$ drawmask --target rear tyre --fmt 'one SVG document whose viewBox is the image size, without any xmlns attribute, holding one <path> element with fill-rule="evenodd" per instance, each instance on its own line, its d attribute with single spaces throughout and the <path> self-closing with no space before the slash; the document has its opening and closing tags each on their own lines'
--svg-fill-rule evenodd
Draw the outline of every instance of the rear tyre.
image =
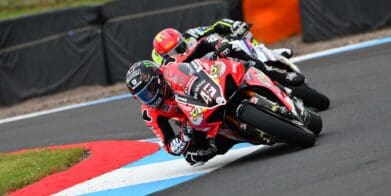
<svg viewBox="0 0 391 196">
<path fill-rule="evenodd" d="M 306 130 L 305 128 L 301 128 L 295 125 L 289 123 L 265 111 L 258 109 L 253 105 L 249 104 L 245 104 L 242 108 L 239 116 L 241 121 L 259 129 L 268 134 L 277 138 L 277 139 L 287 143 L 302 147 L 304 148 L 313 146 L 315 143 L 315 136 L 311 132 Z"/>
<path fill-rule="evenodd" d="M 322 121 L 321 116 L 314 112 L 308 109 L 307 110 L 307 111 L 310 117 L 310 121 L 307 127 L 315 136 L 318 136 L 322 129 L 323 125 Z"/>
<path fill-rule="evenodd" d="M 321 93 L 310 87 L 307 84 L 303 84 L 299 86 L 294 88 L 291 94 L 292 95 L 296 97 L 301 99 L 306 106 L 314 108 L 320 111 L 328 109 L 330 105 L 330 101 L 329 98 Z"/>
</svg>

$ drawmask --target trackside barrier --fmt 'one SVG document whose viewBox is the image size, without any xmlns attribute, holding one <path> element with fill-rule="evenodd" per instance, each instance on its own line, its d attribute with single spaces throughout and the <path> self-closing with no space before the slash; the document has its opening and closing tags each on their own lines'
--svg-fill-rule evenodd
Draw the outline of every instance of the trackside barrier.
<svg viewBox="0 0 391 196">
<path fill-rule="evenodd" d="M 154 34 L 164 27 L 173 27 L 183 30 L 190 27 L 212 24 L 215 20 L 228 16 L 228 7 L 226 1 L 196 0 L 190 0 L 185 3 L 181 0 L 166 0 L 162 6 L 161 1 L 155 0 L 153 4 L 149 1 L 127 0 L 122 0 L 95 7 L 82 7 L 50 12 L 13 19 L 0 22 L 0 106 L 10 105 L 35 96 L 40 96 L 62 91 L 84 85 L 104 85 L 122 81 L 130 63 L 143 59 L 150 59 L 151 44 Z"/>
</svg>

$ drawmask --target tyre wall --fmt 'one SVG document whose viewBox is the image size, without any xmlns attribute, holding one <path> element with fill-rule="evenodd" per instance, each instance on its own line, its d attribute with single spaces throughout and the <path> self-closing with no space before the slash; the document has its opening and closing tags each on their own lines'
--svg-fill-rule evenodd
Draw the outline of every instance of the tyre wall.
<svg viewBox="0 0 391 196">
<path fill-rule="evenodd" d="M 303 29 L 303 33 L 302 35 L 303 41 L 310 42 L 330 39 L 336 37 L 366 32 L 372 30 L 383 28 L 391 25 L 391 1 L 387 0 L 353 0 L 300 0 L 300 7 L 301 21 Z"/>
<path fill-rule="evenodd" d="M 221 18 L 228 17 L 239 0 L 214 1 L 208 0 L 201 1 L 195 0 L 166 0 L 163 5 L 161 0 L 142 1 L 136 0 L 121 0 L 95 7 L 81 7 L 37 14 L 4 21 L 0 21 L 0 106 L 10 105 L 32 97 L 63 91 L 84 85 L 104 85 L 122 81 L 130 64 L 141 59 L 150 59 L 153 36 L 164 27 L 173 27 L 182 30 L 195 26 L 208 25 Z"/>
</svg>

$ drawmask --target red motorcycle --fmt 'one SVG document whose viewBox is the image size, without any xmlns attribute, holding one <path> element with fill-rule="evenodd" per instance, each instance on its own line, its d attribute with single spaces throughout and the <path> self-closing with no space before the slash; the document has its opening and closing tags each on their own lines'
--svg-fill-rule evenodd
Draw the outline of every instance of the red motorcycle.
<svg viewBox="0 0 391 196">
<path fill-rule="evenodd" d="M 191 122 L 191 126 L 198 131 L 206 132 L 209 138 L 215 138 L 218 133 L 231 139 L 248 142 L 255 144 L 261 144 L 265 137 L 271 138 L 276 141 L 287 143 L 303 147 L 309 147 L 314 145 L 315 141 L 315 136 L 319 134 L 322 128 L 322 121 L 319 115 L 304 107 L 302 101 L 294 97 L 290 97 L 287 93 L 262 72 L 246 63 L 242 63 L 226 59 L 220 59 L 213 61 L 197 59 L 189 63 L 171 63 L 164 69 L 163 74 L 165 78 L 175 92 L 176 99 L 178 106 Z"/>
</svg>

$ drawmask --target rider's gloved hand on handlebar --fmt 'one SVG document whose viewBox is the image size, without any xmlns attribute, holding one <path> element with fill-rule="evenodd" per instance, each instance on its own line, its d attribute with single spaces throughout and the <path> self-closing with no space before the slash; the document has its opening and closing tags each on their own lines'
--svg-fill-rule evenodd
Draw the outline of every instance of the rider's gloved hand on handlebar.
<svg viewBox="0 0 391 196">
<path fill-rule="evenodd" d="M 230 55 L 232 51 L 232 46 L 229 42 L 228 40 L 222 39 L 223 40 L 219 40 L 219 41 L 215 46 L 215 48 L 219 56 L 223 57 L 227 57 L 230 56 Z"/>
</svg>

